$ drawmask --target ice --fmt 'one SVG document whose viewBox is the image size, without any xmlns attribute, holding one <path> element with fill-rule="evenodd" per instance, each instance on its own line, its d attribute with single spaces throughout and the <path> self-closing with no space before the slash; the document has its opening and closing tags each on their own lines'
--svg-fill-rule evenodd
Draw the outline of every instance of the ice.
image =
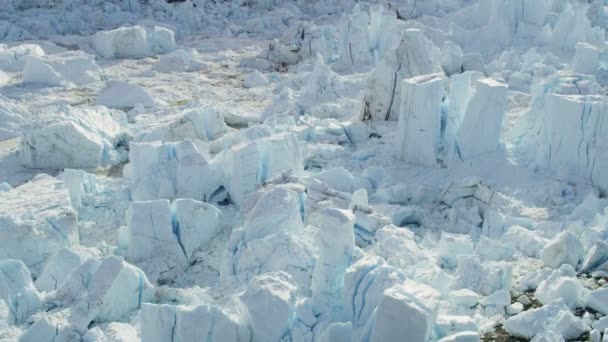
<svg viewBox="0 0 608 342">
<path fill-rule="evenodd" d="M 451 288 L 456 290 L 461 289 L 469 289 L 486 296 L 491 294 L 497 291 L 510 288 L 512 280 L 512 266 L 493 262 L 485 264 L 481 264 L 479 260 L 471 256 L 461 256 L 459 262 Z"/>
<path fill-rule="evenodd" d="M 123 119 L 119 114 L 101 107 L 94 107 L 90 109 L 84 109 L 66 106 L 57 108 L 55 112 L 57 117 L 46 122 L 42 121 L 27 129 L 23 129 L 21 141 L 21 157 L 26 166 L 31 168 L 52 169 L 76 168 L 91 169 L 107 166 L 121 161 L 122 156 L 116 149 L 124 138 Z"/>
<path fill-rule="evenodd" d="M 345 314 L 349 319 L 354 327 L 360 327 L 365 325 L 371 318 L 378 305 L 382 299 L 385 290 L 406 280 L 406 275 L 397 269 L 390 266 L 380 257 L 372 256 L 368 256 L 359 260 L 347 269 L 344 278 L 343 302 L 342 306 Z"/>
<path fill-rule="evenodd" d="M 404 336 L 414 341 L 425 341 L 429 339 L 431 335 L 431 331 L 434 325 L 434 314 L 431 308 L 431 303 L 425 301 L 426 298 L 417 298 L 413 296 L 406 289 L 405 285 L 397 285 L 386 290 L 378 306 L 375 323 L 371 333 L 370 341 L 402 341 Z"/>
<path fill-rule="evenodd" d="M 257 70 L 254 70 L 244 81 L 243 85 L 247 88 L 255 88 L 264 86 L 268 84 L 269 82 L 268 78 Z"/>
<path fill-rule="evenodd" d="M 460 159 L 469 159 L 486 153 L 497 151 L 503 118 L 505 114 L 507 100 L 507 86 L 503 83 L 497 80 L 489 79 L 481 79 L 476 82 L 476 88 L 469 101 L 462 123 L 456 136 L 456 153 Z M 471 132 L 476 132 L 476 134 L 471 134 Z"/>
<path fill-rule="evenodd" d="M 129 109 L 134 107 L 137 105 L 142 105 L 146 108 L 153 107 L 156 105 L 156 101 L 152 98 L 144 88 L 137 84 L 131 82 L 119 80 L 115 80 L 106 82 L 106 87 L 99 93 L 96 99 L 97 104 L 112 108 L 123 109 Z"/>
<path fill-rule="evenodd" d="M 44 51 L 38 44 L 20 44 L 10 48 L 3 44 L 0 44 L 0 70 L 12 72 L 22 71 L 29 57 L 41 57 L 45 55 Z"/>
<path fill-rule="evenodd" d="M 191 140 L 184 140 L 179 142 L 171 143 L 154 142 L 150 143 L 131 143 L 129 152 L 130 168 L 128 175 L 130 180 L 133 200 L 142 201 L 159 199 L 192 198 L 196 200 L 207 200 L 221 185 L 219 175 L 208 159 Z"/>
<path fill-rule="evenodd" d="M 608 162 L 604 154 L 599 152 L 608 146 L 605 138 L 608 125 L 606 121 L 606 98 L 596 96 L 580 96 L 549 94 L 543 96 L 538 108 L 532 107 L 529 115 L 536 115 L 535 132 L 527 143 L 522 141 L 520 148 L 531 152 L 535 157 L 537 164 L 541 167 L 553 170 L 560 175 L 560 178 L 572 181 L 581 176 L 587 177 L 595 185 L 601 189 L 605 189 L 608 185 L 601 174 Z"/>
<path fill-rule="evenodd" d="M 295 305 L 297 286 L 289 274 L 282 272 L 275 272 L 271 273 L 266 273 L 256 277 L 252 280 L 243 294 L 238 297 L 245 308 L 247 314 L 247 318 L 251 326 L 253 341 L 281 341 L 289 331 L 293 322 L 293 318 L 295 314 Z"/>
<path fill-rule="evenodd" d="M 220 224 L 221 212 L 212 205 L 190 199 L 178 199 L 170 205 L 167 200 L 145 201 L 135 201 L 131 203 L 127 213 L 127 224 L 129 229 L 128 248 L 129 260 L 139 265 L 154 279 L 175 268 L 185 269 L 189 264 L 195 252 L 206 246 L 214 235 L 220 230 Z"/>
<path fill-rule="evenodd" d="M 584 43 L 576 43 L 576 50 L 572 64 L 573 71 L 584 74 L 595 74 L 599 66 L 600 50 L 593 45 Z"/>
<path fill-rule="evenodd" d="M 586 306 L 603 314 L 608 315 L 608 288 L 602 288 L 593 291 L 587 295 L 585 299 Z"/>
<path fill-rule="evenodd" d="M 453 316 L 439 315 L 437 318 L 436 327 L 435 329 L 440 337 L 445 337 L 452 336 L 459 333 L 468 332 L 477 332 L 478 328 L 476 324 L 473 319 L 467 316 Z"/>
<path fill-rule="evenodd" d="M 112 256 L 101 259 L 89 259 L 74 271 L 58 289 L 50 301 L 60 306 L 71 306 L 77 311 L 75 315 L 82 315 L 78 323 L 86 327 L 90 321 L 95 320 L 101 322 L 122 320 L 131 311 L 140 308 L 142 303 L 152 298 L 154 291 L 152 286 L 142 271 L 136 267 L 127 263 L 119 257 Z"/>
<path fill-rule="evenodd" d="M 354 66 L 369 65 L 372 61 L 372 56 L 369 49 L 368 42 L 368 34 L 369 16 L 365 11 L 361 11 L 357 4 L 350 15 L 341 18 L 338 28 L 339 33 L 338 48 L 338 62 L 343 65 Z"/>
<path fill-rule="evenodd" d="M 592 272 L 598 270 L 608 271 L 608 243 L 601 241 L 596 241 L 588 250 L 580 266 L 580 272 L 585 273 Z"/>
<path fill-rule="evenodd" d="M 8 324 L 22 323 L 31 315 L 37 311 L 42 310 L 43 303 L 42 298 L 32 281 L 30 272 L 24 263 L 20 261 L 11 259 L 0 260 L 0 297 L 1 303 L 8 306 L 8 315 L 6 318 Z"/>
<path fill-rule="evenodd" d="M 97 226 L 97 230 L 105 231 L 125 224 L 125 213 L 131 199 L 130 190 L 126 181 L 121 179 L 88 173 L 82 170 L 66 169 L 57 177 L 64 182 L 64 186 L 69 190 L 72 207 L 77 211 L 80 222 L 86 221 L 95 222 Z"/>
<path fill-rule="evenodd" d="M 224 184 L 233 202 L 241 207 L 252 192 L 261 184 L 277 176 L 286 171 L 291 171 L 294 176 L 299 177 L 303 172 L 303 152 L 299 141 L 293 133 L 283 133 L 241 144 L 231 147 L 227 154 L 224 166 Z"/>
<path fill-rule="evenodd" d="M 573 315 L 563 301 L 558 299 L 551 302 L 538 309 L 533 309 L 526 311 L 507 319 L 504 323 L 504 327 L 509 334 L 520 337 L 531 339 L 540 334 L 547 332 L 563 337 L 565 339 L 572 339 L 577 338 L 586 330 L 583 321 Z"/>
<path fill-rule="evenodd" d="M 179 49 L 160 56 L 158 61 L 153 68 L 154 70 L 162 73 L 181 72 L 189 72 L 202 71 L 208 69 L 209 66 L 196 58 L 196 51 L 192 51 L 181 49 Z"/>
<path fill-rule="evenodd" d="M 223 115 L 219 112 L 210 108 L 198 109 L 186 111 L 186 112 L 171 116 L 157 123 L 153 126 L 148 126 L 140 133 L 134 137 L 134 142 L 152 142 L 157 141 L 172 142 L 176 142 L 187 139 L 206 141 L 213 141 L 229 131 L 225 123 Z"/>
<path fill-rule="evenodd" d="M 368 82 L 368 87 L 364 100 L 364 107 L 363 120 L 397 120 L 399 116 L 401 100 L 401 80 L 416 76 L 436 73 L 441 71 L 439 64 L 433 56 L 439 53 L 437 48 L 430 43 L 420 29 L 407 29 L 403 34 L 397 48 L 387 52 L 383 59 L 374 69 Z"/>
<path fill-rule="evenodd" d="M 461 290 L 449 291 L 449 297 L 451 302 L 456 305 L 460 305 L 468 307 L 472 307 L 476 305 L 482 297 L 473 291 L 466 289 L 459 289 Z"/>
<path fill-rule="evenodd" d="M 584 252 L 583 245 L 576 235 L 569 232 L 562 232 L 555 236 L 541 251 L 541 258 L 546 267 L 557 268 L 565 264 L 571 265 L 576 268 L 581 260 L 582 261 Z"/>
<path fill-rule="evenodd" d="M 64 188 L 62 182 L 45 174 L 38 176 L 31 181 L 12 190 L 0 194 L 0 221 L 3 228 L 0 234 L 0 259 L 16 259 L 22 261 L 37 275 L 42 262 L 65 247 L 74 247 L 78 245 L 79 241 L 77 216 L 71 205 L 68 190 Z"/>
<path fill-rule="evenodd" d="M 20 104 L 0 94 L 0 123 L 3 125 L 0 128 L 0 141 L 16 137 L 20 135 L 20 128 L 29 121 L 31 114 Z"/>
<path fill-rule="evenodd" d="M 444 71 L 447 75 L 451 75 L 456 74 L 462 71 L 463 67 L 464 57 L 462 49 L 458 45 L 451 41 L 446 41 L 443 46 L 441 53 L 441 65 Z"/>
<path fill-rule="evenodd" d="M 145 303 L 141 311 L 141 341 L 188 341 L 195 337 L 207 342 L 222 340 L 237 341 L 250 339 L 250 333 L 238 317 L 213 304 L 205 304 L 195 307 L 151 304 Z"/>
<path fill-rule="evenodd" d="M 584 292 L 583 284 L 576 278 L 576 273 L 570 265 L 563 265 L 562 267 L 552 272 L 545 280 L 541 281 L 536 289 L 535 296 L 541 303 L 546 304 L 560 297 L 569 308 L 574 309 L 580 305 Z"/>
<path fill-rule="evenodd" d="M 152 53 L 166 53 L 175 49 L 175 41 L 174 32 L 168 29 L 156 26 L 148 33 L 143 26 L 133 26 L 131 27 L 123 27 L 109 31 L 100 31 L 95 34 L 92 39 L 92 44 L 95 49 L 102 57 L 107 59 L 122 58 L 143 58 Z"/>
<path fill-rule="evenodd" d="M 56 290 L 62 285 L 72 272 L 81 266 L 85 260 L 93 255 L 87 255 L 87 253 L 77 252 L 67 248 L 64 248 L 57 253 L 51 256 L 45 263 L 38 277 L 35 282 L 36 287 L 41 291 L 48 292 Z"/>
<path fill-rule="evenodd" d="M 452 268 L 458 266 L 458 257 L 462 255 L 472 255 L 474 250 L 474 246 L 469 236 L 466 235 L 454 234 L 443 232 L 439 243 L 439 254 L 446 266 Z"/>
<path fill-rule="evenodd" d="M 342 287 L 344 275 L 351 261 L 355 242 L 354 233 L 354 215 L 347 211 L 330 208 L 323 209 L 312 218 L 308 220 L 320 229 L 318 240 L 319 238 L 320 247 L 319 256 L 312 277 L 312 283 L 311 287 L 313 295 L 312 298 L 313 308 L 317 313 L 338 304 L 342 297 Z"/>
<path fill-rule="evenodd" d="M 433 166 L 437 164 L 439 150 L 442 144 L 441 133 L 445 113 L 442 107 L 442 99 L 444 95 L 445 77 L 441 74 L 432 74 L 406 79 L 401 86 L 401 103 L 399 112 L 398 139 L 396 143 L 396 153 L 399 158 L 409 162 L 422 164 L 428 166 Z"/>
<path fill-rule="evenodd" d="M 153 288 L 141 270 L 134 266 L 129 264 L 119 257 L 111 256 L 103 259 L 94 273 L 91 278 L 87 290 L 88 294 L 85 303 L 88 315 L 91 319 L 99 322 L 116 321 L 123 319 L 126 314 L 133 310 L 141 308 L 142 303 L 151 299 L 154 292 Z"/>
<path fill-rule="evenodd" d="M 480 341 L 480 336 L 478 332 L 474 331 L 464 331 L 466 332 L 461 332 L 448 336 L 445 337 L 439 340 L 439 342 L 476 342 Z"/>
<path fill-rule="evenodd" d="M 22 79 L 24 84 L 41 84 L 51 86 L 81 86 L 90 84 L 101 80 L 102 71 L 95 62 L 95 57 L 80 51 L 72 51 L 58 54 L 41 56 L 28 56 L 24 66 Z"/>
<path fill-rule="evenodd" d="M 539 236 L 538 233 L 517 225 L 515 225 L 510 227 L 500 239 L 500 241 L 510 244 L 523 254 L 529 257 L 535 257 L 537 258 L 541 256 L 541 252 L 547 243 L 547 240 Z"/>
<path fill-rule="evenodd" d="M 175 50 L 176 45 L 175 40 L 175 33 L 170 29 L 158 26 L 154 26 L 154 27 L 148 34 L 148 38 L 150 46 L 150 50 L 155 53 L 167 53 Z"/>
<path fill-rule="evenodd" d="M 507 86 L 498 80 L 489 78 L 473 79 L 474 74 L 466 73 L 461 75 L 456 75 L 448 80 L 441 74 L 423 75 L 404 80 L 401 86 L 401 104 L 398 109 L 399 119 L 396 154 L 401 159 L 414 163 L 430 166 L 441 164 L 448 164 L 454 160 L 470 159 L 483 154 L 494 152 L 498 149 L 503 117 L 506 109 L 507 99 Z M 469 132 L 481 132 L 473 135 Z"/>
</svg>

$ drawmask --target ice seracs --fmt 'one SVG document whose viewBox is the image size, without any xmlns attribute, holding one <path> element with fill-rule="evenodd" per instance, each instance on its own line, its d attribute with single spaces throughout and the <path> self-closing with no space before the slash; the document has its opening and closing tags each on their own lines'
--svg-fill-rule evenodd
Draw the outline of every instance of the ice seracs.
<svg viewBox="0 0 608 342">
<path fill-rule="evenodd" d="M 162 27 L 156 26 L 149 31 L 142 26 L 134 26 L 130 27 L 122 27 L 114 30 L 97 32 L 92 38 L 92 44 L 95 49 L 102 57 L 107 59 L 120 58 L 143 58 L 153 53 L 166 53 L 175 49 L 175 35 L 173 31 Z"/>
<path fill-rule="evenodd" d="M 129 109 L 134 107 L 137 105 L 142 105 L 146 108 L 154 107 L 156 102 L 142 86 L 131 82 L 119 80 L 114 80 L 106 83 L 105 87 L 98 95 L 96 99 L 96 103 L 110 108 L 125 109 Z"/>
<path fill-rule="evenodd" d="M 31 168 L 50 169 L 76 168 L 91 169 L 108 166 L 121 161 L 121 152 L 116 151 L 118 146 L 125 137 L 122 125 L 123 119 L 119 114 L 102 107 L 90 109 L 83 109 L 67 106 L 56 108 L 56 117 L 46 122 L 42 120 L 23 130 L 21 141 L 21 157 L 26 166 Z"/>
<path fill-rule="evenodd" d="M 0 259 L 14 259 L 21 260 L 37 275 L 43 262 L 49 257 L 66 247 L 72 248 L 78 245 L 79 240 L 77 215 L 71 205 L 69 191 L 65 189 L 61 181 L 47 175 L 42 174 L 27 183 L 7 192 L 0 193 L 0 218 L 3 228 L 0 234 Z"/>
</svg>

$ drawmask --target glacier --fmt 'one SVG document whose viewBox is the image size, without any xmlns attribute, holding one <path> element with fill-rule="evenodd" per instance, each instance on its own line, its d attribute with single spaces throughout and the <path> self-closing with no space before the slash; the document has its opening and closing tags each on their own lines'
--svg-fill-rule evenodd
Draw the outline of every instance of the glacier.
<svg viewBox="0 0 608 342">
<path fill-rule="evenodd" d="M 92 0 L 8 0 L 0 3 L 0 341 L 298 341 L 393 341 L 434 342 L 607 340 L 608 336 L 608 155 L 606 95 L 608 91 L 608 6 L 604 0 L 406 0 L 395 2 L 372 0 Z"/>
</svg>

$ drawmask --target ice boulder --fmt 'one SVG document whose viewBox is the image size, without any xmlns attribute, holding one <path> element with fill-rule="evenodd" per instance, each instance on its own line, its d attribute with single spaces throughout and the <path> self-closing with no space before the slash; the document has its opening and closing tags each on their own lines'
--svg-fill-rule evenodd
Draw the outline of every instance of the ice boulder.
<svg viewBox="0 0 608 342">
<path fill-rule="evenodd" d="M 190 199 L 177 199 L 171 204 L 173 229 L 178 232 L 182 239 L 182 244 L 188 258 L 192 259 L 195 251 L 199 250 L 207 246 L 210 241 L 221 229 L 221 225 L 222 213 L 218 208 L 210 204 Z"/>
<path fill-rule="evenodd" d="M 183 49 L 179 49 L 160 56 L 157 63 L 153 67 L 154 70 L 162 73 L 181 72 L 186 72 L 201 71 L 208 68 L 207 64 L 195 58 L 195 51 L 188 51 Z"/>
<path fill-rule="evenodd" d="M 528 131 L 528 139 L 523 139 L 519 147 L 522 152 L 526 151 L 535 158 L 536 162 L 540 167 L 552 170 L 559 174 L 560 178 L 570 181 L 576 180 L 582 176 L 590 180 L 594 185 L 603 190 L 608 189 L 608 180 L 604 175 L 608 162 L 608 156 L 602 152 L 608 147 L 608 102 L 604 96 L 587 96 L 547 94 L 539 98 L 538 105 L 532 107 L 528 114 L 529 120 L 534 122 Z M 580 127 L 574 131 L 572 127 Z"/>
<path fill-rule="evenodd" d="M 442 232 L 440 241 L 439 242 L 439 254 L 444 264 L 449 267 L 456 267 L 458 264 L 458 257 L 462 255 L 473 255 L 474 247 L 473 243 L 468 235 L 458 234 L 453 234 Z"/>
<path fill-rule="evenodd" d="M 598 68 L 599 67 L 600 51 L 596 46 L 580 42 L 576 44 L 576 48 L 574 58 L 572 63 L 572 67 L 573 71 L 583 74 L 588 74 L 595 75 Z"/>
<path fill-rule="evenodd" d="M 171 206 L 167 200 L 145 201 L 136 201 L 132 202 L 127 212 L 127 223 L 129 231 L 128 254 L 129 260 L 139 265 L 154 279 L 166 272 L 176 268 L 182 270 L 186 268 L 193 256 L 194 252 L 204 247 L 219 230 L 221 213 L 218 209 L 209 204 L 189 199 L 178 199 Z"/>
<path fill-rule="evenodd" d="M 512 265 L 504 264 L 497 262 L 490 262 L 482 264 L 477 258 L 470 256 L 460 256 L 454 279 L 452 283 L 451 288 L 456 290 L 461 289 L 469 289 L 487 296 L 499 290 L 506 290 L 510 289 L 512 282 Z"/>
<path fill-rule="evenodd" d="M 403 282 L 406 280 L 406 275 L 399 270 L 386 264 L 382 258 L 374 256 L 366 256 L 355 263 L 348 268 L 344 276 L 343 304 L 342 305 L 344 312 L 354 327 L 361 327 L 368 323 L 377 307 L 381 301 L 385 290 Z"/>
<path fill-rule="evenodd" d="M 154 27 L 148 34 L 148 41 L 150 45 L 150 50 L 155 53 L 167 53 L 175 50 L 176 45 L 175 40 L 175 33 L 170 29 L 158 26 L 154 26 Z"/>
<path fill-rule="evenodd" d="M 147 108 L 156 106 L 156 102 L 148 93 L 144 88 L 136 84 L 126 81 L 118 80 L 108 81 L 104 89 L 101 90 L 96 99 L 96 104 L 112 108 L 124 109 L 128 108 L 129 109 L 134 107 L 137 105 L 142 105 Z"/>
<path fill-rule="evenodd" d="M 207 158 L 190 139 L 179 142 L 171 143 L 154 142 L 150 143 L 130 143 L 129 158 L 130 162 L 127 175 L 130 180 L 133 200 L 140 201 L 162 199 L 189 198 L 206 201 L 221 185 L 220 178 L 215 169 Z"/>
<path fill-rule="evenodd" d="M 368 44 L 368 34 L 369 16 L 365 11 L 361 11 L 357 4 L 350 15 L 342 16 L 338 28 L 339 35 L 338 44 L 338 61 L 341 65 L 348 66 L 362 66 L 369 65 L 373 61 Z"/>
<path fill-rule="evenodd" d="M 431 333 L 434 327 L 437 307 L 439 295 L 436 293 L 424 291 L 417 291 L 417 286 L 412 289 L 408 289 L 408 284 L 394 286 L 384 291 L 383 297 L 379 304 L 377 309 L 375 323 L 372 329 L 370 341 L 374 342 L 387 341 L 402 341 L 404 336 L 406 336 L 413 341 L 426 341 L 431 337 Z"/>
<path fill-rule="evenodd" d="M 481 79 L 476 82 L 476 88 L 469 101 L 467 107 L 464 117 L 456 137 L 456 153 L 460 159 L 469 159 L 485 153 L 493 152 L 497 150 L 501 133 L 503 117 L 505 116 L 507 101 L 507 85 L 495 79 Z"/>
<path fill-rule="evenodd" d="M 107 59 L 120 58 L 143 58 L 152 53 L 166 53 L 175 49 L 175 41 L 174 32 L 168 29 L 156 26 L 149 33 L 143 26 L 134 26 L 130 27 L 122 27 L 114 30 L 97 32 L 92 38 L 92 43 L 93 47 L 102 57 Z"/>
<path fill-rule="evenodd" d="M 60 287 L 73 271 L 80 267 L 87 258 L 87 253 L 79 253 L 71 249 L 65 248 L 51 256 L 45 263 L 39 276 L 35 282 L 36 287 L 41 291 L 49 292 L 56 290 Z"/>
<path fill-rule="evenodd" d="M 80 51 L 70 51 L 63 53 L 36 57 L 32 56 L 28 57 L 24 66 L 22 79 L 24 84 L 39 84 L 51 86 L 81 86 L 100 81 L 102 72 L 95 62 L 95 57 Z"/>
<path fill-rule="evenodd" d="M 442 147 L 441 134 L 442 126 L 446 120 L 442 102 L 444 96 L 446 79 L 441 73 L 410 78 L 403 81 L 401 87 L 401 103 L 399 111 L 398 137 L 396 144 L 396 155 L 403 160 L 428 166 L 435 166 L 439 158 L 438 152 Z"/>
<path fill-rule="evenodd" d="M 15 324 L 22 323 L 31 315 L 37 311 L 42 309 L 42 299 L 32 281 L 32 277 L 29 270 L 23 262 L 17 260 L 8 259 L 4 260 L 0 260 L 0 300 L 8 306 L 8 324 Z"/>
<path fill-rule="evenodd" d="M 0 70 L 11 72 L 17 72 L 22 71 L 29 56 L 30 57 L 41 57 L 45 55 L 44 51 L 38 44 L 21 44 L 10 48 L 3 44 L 0 44 Z"/>
<path fill-rule="evenodd" d="M 213 304 L 203 304 L 195 307 L 151 304 L 147 303 L 142 306 L 141 315 L 142 329 L 141 340 L 148 342 L 181 341 L 188 341 L 194 338 L 201 341 L 209 342 L 225 340 L 230 341 L 245 341 L 251 339 L 250 332 L 239 316 Z"/>
<path fill-rule="evenodd" d="M 449 80 L 441 73 L 413 77 L 400 82 L 400 104 L 395 111 L 399 117 L 396 151 L 397 157 L 406 161 L 429 166 L 444 165 L 456 160 L 469 159 L 485 153 L 496 151 L 498 147 L 502 124 L 507 102 L 507 86 L 499 80 L 479 77 L 471 72 L 452 76 Z M 483 132 L 483 134 L 469 134 L 474 131 Z"/>
<path fill-rule="evenodd" d="M 603 288 L 592 291 L 585 298 L 586 306 L 603 314 L 608 316 L 608 288 Z"/>
<path fill-rule="evenodd" d="M 570 265 L 575 268 L 578 266 L 579 262 L 583 260 L 584 254 L 583 245 L 577 236 L 569 232 L 561 232 L 554 237 L 541 251 L 541 258 L 545 266 L 552 268 L 559 268 L 560 266 L 565 264 Z"/>
<path fill-rule="evenodd" d="M 462 331 L 464 332 L 460 332 L 444 337 L 438 341 L 440 342 L 479 342 L 480 340 L 480 336 L 479 332 L 475 331 Z"/>
<path fill-rule="evenodd" d="M 462 49 L 458 45 L 451 41 L 446 41 L 443 46 L 440 59 L 442 68 L 447 75 L 457 74 L 463 71 L 463 67 L 464 57 Z"/>
<path fill-rule="evenodd" d="M 110 256 L 102 259 L 91 258 L 84 262 L 81 266 L 74 270 L 64 282 L 48 300 L 55 305 L 72 308 L 77 319 L 72 320 L 79 330 L 85 329 L 91 321 L 104 322 L 124 320 L 131 311 L 141 308 L 142 304 L 152 298 L 154 294 L 154 290 L 143 271 L 136 267 L 126 262 L 121 257 Z"/>
<path fill-rule="evenodd" d="M 539 257 L 542 250 L 547 243 L 546 239 L 540 237 L 538 233 L 517 225 L 514 225 L 507 229 L 506 233 L 500 238 L 500 241 L 511 245 L 518 250 L 524 255 L 530 257 Z"/>
<path fill-rule="evenodd" d="M 8 98 L 1 94 L 0 95 L 0 122 L 2 122 L 2 127 L 0 127 L 0 141 L 16 137 L 20 135 L 20 128 L 31 120 L 31 114 L 20 104 L 13 100 Z"/>
<path fill-rule="evenodd" d="M 309 222 L 319 228 L 319 240 L 320 246 L 319 256 L 312 277 L 313 310 L 320 313 L 328 308 L 330 309 L 341 304 L 343 289 L 343 280 L 346 270 L 350 265 L 355 244 L 354 229 L 354 224 L 355 218 L 352 212 L 331 208 L 325 208 L 314 214 L 314 216 Z"/>
<path fill-rule="evenodd" d="M 131 199 L 131 193 L 127 179 L 115 177 L 109 177 L 88 173 L 83 170 L 65 169 L 57 178 L 61 179 L 64 183 L 65 187 L 69 190 L 72 205 L 77 212 L 80 221 L 87 222 L 95 222 L 97 227 L 93 234 L 103 234 L 125 224 L 125 213 Z M 89 234 L 92 232 L 88 231 L 85 233 Z"/>
<path fill-rule="evenodd" d="M 133 140 L 135 142 L 151 142 L 156 141 L 175 142 L 187 139 L 207 141 L 213 141 L 229 130 L 225 123 L 223 115 L 219 112 L 213 109 L 197 109 L 174 115 L 162 119 L 150 126 L 145 127 L 142 132 L 138 133 Z"/>
<path fill-rule="evenodd" d="M 68 190 L 64 188 L 62 182 L 47 175 L 40 175 L 27 183 L 7 192 L 0 193 L 0 224 L 3 228 L 0 232 L 0 259 L 15 259 L 23 261 L 37 275 L 42 262 L 52 255 L 66 247 L 70 248 L 78 245 L 79 241 L 77 216 L 71 205 Z"/>
<path fill-rule="evenodd" d="M 290 170 L 295 177 L 302 176 L 304 164 L 302 148 L 296 135 L 292 133 L 283 133 L 264 138 L 258 139 L 231 147 L 227 154 L 224 166 L 224 183 L 232 201 L 239 206 L 243 205 L 246 200 L 259 184 L 262 184 L 286 171 Z"/>
<path fill-rule="evenodd" d="M 143 302 L 150 300 L 152 298 L 154 291 L 152 286 L 142 271 L 136 267 L 126 262 L 120 257 L 110 256 L 103 259 L 90 279 L 87 291 L 87 296 L 86 301 L 82 303 L 88 312 L 88 317 L 92 320 L 100 322 L 118 321 L 124 319 L 125 315 L 133 310 L 141 308 Z"/>
<path fill-rule="evenodd" d="M 54 169 L 74 168 L 91 169 L 108 166 L 121 161 L 124 156 L 122 152 L 118 150 L 118 145 L 125 139 L 125 133 L 122 126 L 123 119 L 119 114 L 102 107 L 95 107 L 91 109 L 68 107 L 61 107 L 54 113 L 55 117 L 47 121 L 43 120 L 37 122 L 31 127 L 23 130 L 21 141 L 21 157 L 26 166 L 31 168 Z"/>
<path fill-rule="evenodd" d="M 541 303 L 546 304 L 556 299 L 562 299 L 564 303 L 571 309 L 574 309 L 580 305 L 584 293 L 584 289 L 582 283 L 577 278 L 576 272 L 572 266 L 567 264 L 565 264 L 559 268 L 553 271 L 547 278 L 540 282 L 535 292 L 535 296 Z"/>
<path fill-rule="evenodd" d="M 263 274 L 254 278 L 250 283 L 244 293 L 239 296 L 239 299 L 245 309 L 246 315 L 251 327 L 253 341 L 281 341 L 284 336 L 288 333 L 291 327 L 295 313 L 295 305 L 297 286 L 289 274 L 282 272 L 272 272 Z"/>
<path fill-rule="evenodd" d="M 558 299 L 547 304 L 537 309 L 533 309 L 525 311 L 507 319 L 503 325 L 506 331 L 513 336 L 531 339 L 540 334 L 551 331 L 552 333 L 565 339 L 575 339 L 585 332 L 586 328 L 582 320 L 573 315 L 563 301 Z"/>
<path fill-rule="evenodd" d="M 269 82 L 268 78 L 257 70 L 255 70 L 245 79 L 243 84 L 245 88 L 255 88 L 264 86 L 268 84 Z"/>
<path fill-rule="evenodd" d="M 252 195 L 243 210 L 246 216 L 244 226 L 234 229 L 227 244 L 225 262 L 220 272 L 220 279 L 226 283 L 249 283 L 255 276 L 269 272 L 283 271 L 290 274 L 300 289 L 305 293 L 310 290 L 311 275 L 315 259 L 313 245 L 316 232 L 312 227 L 303 225 L 302 216 L 304 186 L 289 183 L 278 185 L 270 185 L 266 188 L 260 189 Z"/>
<path fill-rule="evenodd" d="M 387 52 L 382 61 L 377 64 L 372 72 L 364 98 L 363 121 L 374 120 L 398 120 L 401 101 L 401 80 L 417 76 L 441 72 L 441 68 L 435 57 L 440 51 L 427 39 L 421 30 L 412 28 L 405 30 L 397 47 Z"/>
</svg>

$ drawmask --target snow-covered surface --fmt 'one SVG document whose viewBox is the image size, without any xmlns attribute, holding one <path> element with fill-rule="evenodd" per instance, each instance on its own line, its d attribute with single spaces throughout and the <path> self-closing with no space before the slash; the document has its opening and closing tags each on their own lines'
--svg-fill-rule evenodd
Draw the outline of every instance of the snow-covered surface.
<svg viewBox="0 0 608 342">
<path fill-rule="evenodd" d="M 536 341 L 608 341 L 608 43 L 608 7 L 603 0 L 436 0 L 432 1 L 276 0 L 108 0 L 0 0 L 0 340 L 13 341 L 413 341 L 469 342 L 517 339 Z"/>
</svg>

